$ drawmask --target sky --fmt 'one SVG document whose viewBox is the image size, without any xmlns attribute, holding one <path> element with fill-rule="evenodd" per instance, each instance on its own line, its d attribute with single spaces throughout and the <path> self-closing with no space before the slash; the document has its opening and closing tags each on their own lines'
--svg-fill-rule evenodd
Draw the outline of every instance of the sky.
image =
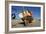
<svg viewBox="0 0 46 34">
<path fill-rule="evenodd" d="M 18 14 L 22 12 L 24 11 L 22 10 L 28 10 L 32 11 L 32 15 L 33 14 L 32 16 L 35 18 L 40 18 L 41 8 L 39 7 L 33 7 L 29 6 L 31 7 L 27 6 L 12 6 L 11 10 L 12 8 L 12 13 L 15 13 L 16 17 L 16 19 L 20 19 L 19 18 Z"/>
</svg>

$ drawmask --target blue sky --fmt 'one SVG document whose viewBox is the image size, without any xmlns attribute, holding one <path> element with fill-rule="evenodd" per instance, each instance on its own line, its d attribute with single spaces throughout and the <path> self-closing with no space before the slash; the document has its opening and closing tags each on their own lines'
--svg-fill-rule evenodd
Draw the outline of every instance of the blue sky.
<svg viewBox="0 0 46 34">
<path fill-rule="evenodd" d="M 12 8 L 12 13 L 15 13 L 16 17 L 16 19 L 19 19 L 18 13 L 19 15 L 20 11 L 21 13 L 24 7 L 24 10 L 31 10 L 34 18 L 40 18 L 41 8 L 39 7 L 33 7 L 29 6 L 31 7 L 27 6 L 12 6 L 11 10 Z"/>
</svg>

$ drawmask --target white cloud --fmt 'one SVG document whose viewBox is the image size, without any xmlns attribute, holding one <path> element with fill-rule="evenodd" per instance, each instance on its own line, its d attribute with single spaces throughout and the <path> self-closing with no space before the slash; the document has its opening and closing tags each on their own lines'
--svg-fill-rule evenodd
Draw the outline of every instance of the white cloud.
<svg viewBox="0 0 46 34">
<path fill-rule="evenodd" d="M 23 18 L 23 16 L 21 12 L 19 15 L 20 18 Z"/>
</svg>

